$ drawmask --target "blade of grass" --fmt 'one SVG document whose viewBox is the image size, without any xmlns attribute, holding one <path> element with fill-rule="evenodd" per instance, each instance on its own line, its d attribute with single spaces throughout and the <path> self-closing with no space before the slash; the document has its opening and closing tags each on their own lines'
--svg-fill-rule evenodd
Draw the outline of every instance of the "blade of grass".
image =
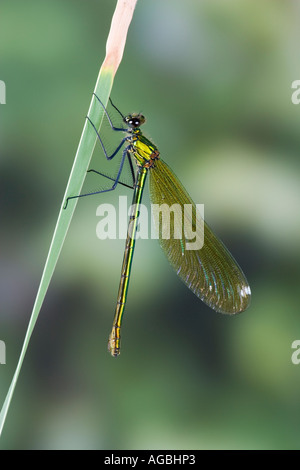
<svg viewBox="0 0 300 470">
<path fill-rule="evenodd" d="M 13 394 L 34 327 L 38 317 L 60 253 L 76 206 L 78 199 L 69 199 L 67 209 L 63 209 L 68 196 L 80 194 L 83 183 L 96 142 L 97 138 L 92 127 L 88 125 L 86 119 L 67 186 L 61 206 L 48 254 L 27 330 L 17 366 L 5 400 L 0 415 L 0 435 L 1 435 Z M 109 98 L 115 74 L 122 59 L 128 30 L 137 0 L 118 0 L 112 20 L 111 26 L 106 46 L 106 56 L 99 73 L 94 92 L 106 106 Z M 102 107 L 98 105 L 93 94 L 89 109 L 88 116 L 99 130 L 104 114 Z"/>
</svg>

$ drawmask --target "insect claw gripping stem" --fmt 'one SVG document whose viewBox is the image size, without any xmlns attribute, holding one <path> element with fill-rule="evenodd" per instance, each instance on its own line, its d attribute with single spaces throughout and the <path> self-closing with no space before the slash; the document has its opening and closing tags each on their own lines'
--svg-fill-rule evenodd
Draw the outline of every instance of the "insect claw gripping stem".
<svg viewBox="0 0 300 470">
<path fill-rule="evenodd" d="M 114 179 L 105 175 L 102 175 L 110 179 L 114 181 L 114 182 L 112 187 L 106 190 L 89 193 L 75 196 L 69 196 L 67 199 L 65 204 L 63 208 L 65 210 L 67 207 L 69 199 L 77 198 L 92 195 L 108 192 L 114 190 L 119 182 L 119 180 L 124 164 L 127 155 L 129 162 L 132 176 L 133 180 L 133 185 L 135 182 L 134 173 L 132 164 L 128 150 L 130 146 L 129 144 L 123 151 L 120 166 L 118 172 L 117 177 Z M 127 136 L 123 138 L 118 146 L 113 153 L 109 156 L 105 148 L 101 138 L 95 126 L 91 120 L 87 115 L 86 118 L 90 123 L 94 129 L 102 147 L 104 153 L 107 160 L 112 160 L 117 154 L 128 138 Z M 104 108 L 106 114 L 111 124 L 113 130 L 120 131 L 124 131 L 124 129 L 119 128 L 115 128 L 112 124 L 108 114 Z M 120 182 L 120 184 L 130 187 L 130 186 Z M 88 171 L 93 171 L 97 173 L 102 174 L 93 170 Z M 100 102 L 102 104 L 98 97 L 95 95 Z"/>
</svg>

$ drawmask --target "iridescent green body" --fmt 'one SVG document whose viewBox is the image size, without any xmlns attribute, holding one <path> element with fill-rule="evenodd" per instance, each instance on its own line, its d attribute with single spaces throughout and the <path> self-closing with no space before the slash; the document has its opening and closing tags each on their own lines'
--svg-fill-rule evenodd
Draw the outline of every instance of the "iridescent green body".
<svg viewBox="0 0 300 470">
<path fill-rule="evenodd" d="M 138 221 L 139 206 L 141 202 L 147 174 L 149 168 L 153 166 L 159 157 L 159 153 L 157 147 L 144 137 L 139 128 L 133 130 L 128 139 L 131 145 L 130 150 L 132 155 L 135 159 L 137 166 L 137 171 L 133 197 L 131 206 L 132 210 L 130 215 L 124 254 L 121 272 L 121 276 L 116 309 L 112 330 L 109 337 L 108 348 L 113 356 L 118 356 L 120 352 L 120 333 L 122 318 L 124 311 L 126 301 L 135 243 L 135 239 Z"/>
<path fill-rule="evenodd" d="M 221 313 L 232 314 L 244 311 L 250 304 L 251 293 L 249 285 L 241 269 L 233 257 L 224 245 L 212 231 L 204 221 L 204 246 L 198 250 L 192 250 L 186 249 L 190 238 L 185 235 L 185 230 L 182 231 L 182 238 L 178 239 L 173 236 L 166 239 L 159 234 L 160 244 L 170 263 L 184 283 L 203 301 L 213 309 Z M 124 118 L 124 122 L 130 127 L 123 131 L 128 133 L 127 139 L 129 143 L 127 150 L 134 159 L 137 166 L 137 172 L 132 204 L 133 209 L 130 218 L 124 256 L 116 311 L 112 331 L 109 338 L 109 350 L 113 356 L 118 356 L 120 352 L 120 329 L 126 301 L 134 248 L 139 209 L 147 174 L 150 173 L 150 196 L 152 204 L 167 204 L 170 208 L 174 203 L 179 209 L 183 209 L 185 205 L 192 205 L 193 209 L 191 220 L 193 230 L 201 230 L 196 224 L 196 206 L 180 182 L 166 163 L 161 160 L 157 147 L 141 133 L 140 127 L 146 120 L 141 114 L 132 114 Z"/>
<path fill-rule="evenodd" d="M 144 167 L 138 167 L 137 176 L 132 203 L 132 210 L 130 216 L 123 261 L 121 272 L 121 276 L 119 289 L 116 309 L 112 331 L 109 337 L 108 348 L 113 356 L 118 356 L 120 352 L 120 329 L 127 296 L 127 294 L 135 244 L 135 237 L 138 220 L 138 209 L 141 202 L 144 187 L 147 174 L 147 169 Z"/>
<path fill-rule="evenodd" d="M 139 129 L 134 129 L 132 137 L 132 145 L 133 149 L 132 154 L 136 161 L 137 165 L 148 168 L 153 166 L 153 160 L 159 158 L 159 153 L 157 148 L 150 140 L 145 137 Z"/>
</svg>

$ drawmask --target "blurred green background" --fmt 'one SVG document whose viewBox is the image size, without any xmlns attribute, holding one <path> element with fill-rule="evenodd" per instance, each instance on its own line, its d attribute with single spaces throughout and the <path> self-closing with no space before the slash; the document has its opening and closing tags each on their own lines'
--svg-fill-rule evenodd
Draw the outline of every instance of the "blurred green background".
<svg viewBox="0 0 300 470">
<path fill-rule="evenodd" d="M 156 240 L 138 240 L 123 328 L 121 357 L 114 361 L 106 351 L 108 335 L 112 326 L 125 240 L 99 240 L 96 236 L 96 207 L 102 202 L 114 202 L 119 194 L 130 194 L 122 187 L 117 194 L 80 200 L 24 362 L 0 443 L 1 449 L 300 449 L 300 367 L 291 363 L 291 343 L 300 337 L 299 287 L 300 107 L 291 103 L 291 82 L 299 78 L 300 9 L 298 1 L 220 0 L 139 0 L 133 19 L 122 63 L 116 77 L 112 97 L 123 112 L 142 111 L 149 118 L 145 130 L 196 202 L 205 204 L 205 217 L 234 254 L 250 282 L 253 298 L 250 310 L 234 318 L 217 314 L 200 302 L 174 274 Z M 0 78 L 7 86 L 7 105 L 0 105 L 0 209 L 1 213 L 0 298 L 0 339 L 6 342 L 7 365 L 0 365 L 0 399 L 2 407 L 18 359 L 61 202 L 101 62 L 115 2 L 110 0 L 1 1 Z"/>
</svg>

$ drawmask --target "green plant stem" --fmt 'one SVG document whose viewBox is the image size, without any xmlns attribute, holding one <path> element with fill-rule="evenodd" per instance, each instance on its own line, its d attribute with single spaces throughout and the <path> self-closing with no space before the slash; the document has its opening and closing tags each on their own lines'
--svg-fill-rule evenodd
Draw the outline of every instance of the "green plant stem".
<svg viewBox="0 0 300 470">
<path fill-rule="evenodd" d="M 0 414 L 0 435 L 1 435 L 13 394 L 33 330 L 39 314 L 57 262 L 74 212 L 78 199 L 70 199 L 66 209 L 64 209 L 65 203 L 68 196 L 80 194 L 85 177 L 96 143 L 97 137 L 92 127 L 87 124 L 87 119 L 85 122 L 73 165 L 60 210 L 42 276 L 25 337 L 15 372 Z M 118 0 L 106 45 L 106 56 L 100 70 L 94 91 L 101 99 L 103 103 L 107 105 L 113 83 L 114 77 L 122 58 L 128 30 L 137 0 Z M 100 129 L 104 112 L 102 107 L 97 104 L 93 94 L 88 114 L 97 129 Z"/>
</svg>

